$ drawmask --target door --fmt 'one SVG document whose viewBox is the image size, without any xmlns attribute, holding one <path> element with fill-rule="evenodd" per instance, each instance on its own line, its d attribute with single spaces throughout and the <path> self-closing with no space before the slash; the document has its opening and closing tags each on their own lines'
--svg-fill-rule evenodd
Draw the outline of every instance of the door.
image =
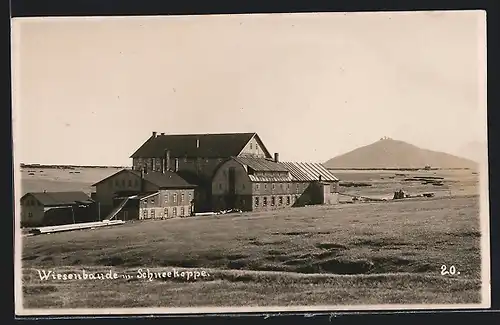
<svg viewBox="0 0 500 325">
<path fill-rule="evenodd" d="M 128 219 L 128 211 L 123 211 L 123 221 L 127 221 Z"/>
</svg>

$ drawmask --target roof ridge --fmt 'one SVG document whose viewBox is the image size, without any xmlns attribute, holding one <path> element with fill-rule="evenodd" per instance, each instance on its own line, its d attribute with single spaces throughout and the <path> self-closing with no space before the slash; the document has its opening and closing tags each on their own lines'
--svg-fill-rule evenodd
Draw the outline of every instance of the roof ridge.
<svg viewBox="0 0 500 325">
<path fill-rule="evenodd" d="M 248 135 L 252 134 L 252 135 L 257 133 L 255 132 L 230 132 L 226 133 L 191 133 L 183 134 L 183 133 L 157 134 L 156 137 L 167 136 L 190 136 L 209 135 L 239 135 L 248 134 Z"/>
</svg>

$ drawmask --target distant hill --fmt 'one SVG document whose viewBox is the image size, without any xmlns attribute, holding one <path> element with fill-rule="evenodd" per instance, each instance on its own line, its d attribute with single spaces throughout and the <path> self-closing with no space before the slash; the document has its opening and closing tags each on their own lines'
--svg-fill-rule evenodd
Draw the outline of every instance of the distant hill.
<svg viewBox="0 0 500 325">
<path fill-rule="evenodd" d="M 471 160 L 445 153 L 421 148 L 405 142 L 388 138 L 384 138 L 372 144 L 358 148 L 349 152 L 333 158 L 324 163 L 325 167 L 330 168 L 423 168 L 428 165 L 434 168 L 476 168 L 477 163 Z"/>
</svg>

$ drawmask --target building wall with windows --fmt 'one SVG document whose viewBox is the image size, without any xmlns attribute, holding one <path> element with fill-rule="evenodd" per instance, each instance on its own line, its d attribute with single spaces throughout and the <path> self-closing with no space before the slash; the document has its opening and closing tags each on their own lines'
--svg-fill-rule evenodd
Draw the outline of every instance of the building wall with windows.
<svg viewBox="0 0 500 325">
<path fill-rule="evenodd" d="M 101 215 L 104 217 L 114 208 L 114 198 L 118 192 L 140 192 L 141 190 L 141 177 L 136 174 L 125 170 L 101 182 L 96 184 L 95 200 L 99 202 L 100 204 Z M 145 188 L 144 191 L 156 191 L 158 188 L 152 188 L 150 184 L 142 184 Z"/>
<path fill-rule="evenodd" d="M 264 150 L 264 144 L 260 141 L 258 137 L 253 137 L 246 145 L 240 153 L 239 156 L 244 157 L 249 156 L 253 157 L 266 158 L 267 156 L 265 151 Z"/>
<path fill-rule="evenodd" d="M 180 217 L 186 217 L 192 215 L 193 210 L 194 190 L 192 189 L 164 189 L 166 190 L 161 190 L 157 193 L 141 198 L 139 206 L 139 214 L 138 218 L 141 220 L 146 219 L 164 219 Z"/>
<path fill-rule="evenodd" d="M 237 157 L 223 163 L 216 172 L 212 181 L 213 205 L 215 211 L 230 209 L 237 209 L 245 211 L 259 211 L 272 210 L 316 204 L 338 204 L 338 182 L 323 182 L 319 180 L 296 180 L 286 171 L 278 171 L 266 170 L 257 171 L 246 165 L 241 163 Z M 230 177 L 232 169 L 235 177 Z M 270 169 L 274 166 L 266 166 Z"/>
<path fill-rule="evenodd" d="M 43 224 L 44 214 L 44 206 L 37 200 L 31 195 L 27 195 L 22 198 L 20 202 L 21 206 L 21 226 L 34 226 Z"/>
<path fill-rule="evenodd" d="M 254 183 L 252 211 L 272 210 L 299 206 L 307 204 L 310 200 L 310 182 L 268 182 L 264 183 Z"/>
</svg>

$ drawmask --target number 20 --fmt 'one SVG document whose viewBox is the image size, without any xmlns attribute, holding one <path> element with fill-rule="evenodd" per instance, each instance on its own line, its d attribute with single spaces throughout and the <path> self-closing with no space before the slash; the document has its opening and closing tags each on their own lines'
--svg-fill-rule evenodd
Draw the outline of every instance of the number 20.
<svg viewBox="0 0 500 325">
<path fill-rule="evenodd" d="M 454 265 L 450 266 L 449 271 L 447 269 L 446 265 L 442 265 L 441 268 L 441 275 L 455 275 L 456 273 L 456 269 Z"/>
</svg>

